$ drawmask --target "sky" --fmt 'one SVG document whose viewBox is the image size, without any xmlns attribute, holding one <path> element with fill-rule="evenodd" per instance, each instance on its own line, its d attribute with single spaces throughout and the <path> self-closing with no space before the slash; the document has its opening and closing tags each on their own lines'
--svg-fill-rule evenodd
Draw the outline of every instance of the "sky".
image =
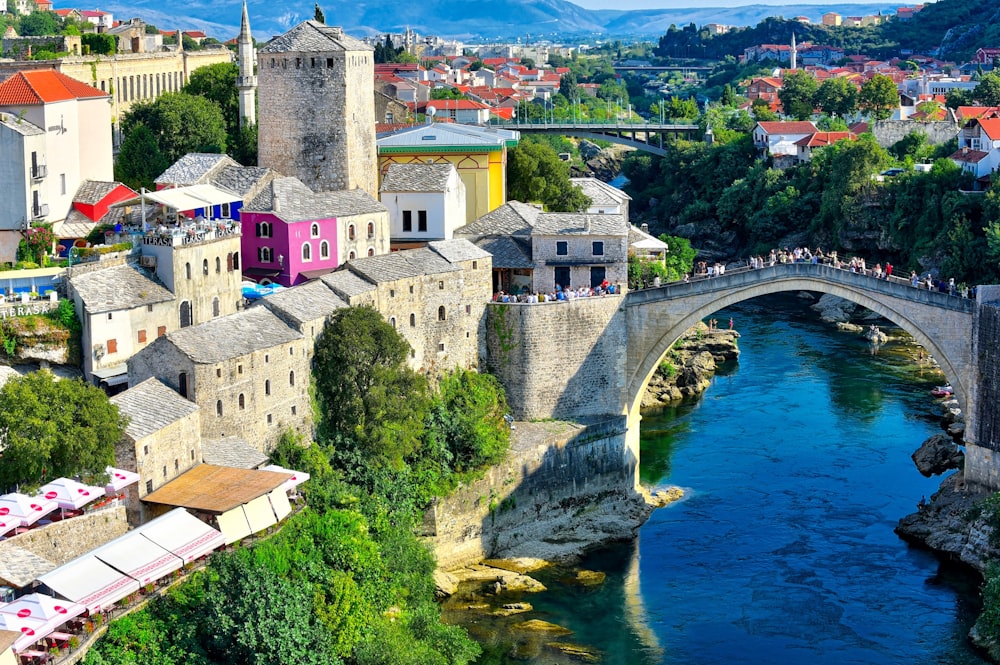
<svg viewBox="0 0 1000 665">
<path fill-rule="evenodd" d="M 877 4 L 879 0 L 704 0 L 700 2 L 693 0 L 568 0 L 572 3 L 588 9 L 673 9 L 690 8 L 703 9 L 711 7 L 735 7 L 751 5 L 783 6 L 792 5 L 865 4 Z M 898 3 L 903 6 L 916 4 L 911 1 Z"/>
</svg>

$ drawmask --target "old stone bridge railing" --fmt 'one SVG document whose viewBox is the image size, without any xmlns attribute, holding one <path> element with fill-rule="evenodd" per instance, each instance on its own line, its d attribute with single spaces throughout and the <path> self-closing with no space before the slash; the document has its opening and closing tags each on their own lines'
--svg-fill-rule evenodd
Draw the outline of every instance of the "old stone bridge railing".
<svg viewBox="0 0 1000 665">
<path fill-rule="evenodd" d="M 955 389 L 956 397 L 964 409 L 970 407 L 971 393 L 974 300 L 888 281 L 824 265 L 805 263 L 791 263 L 726 274 L 720 277 L 630 292 L 625 299 L 626 323 L 628 342 L 626 367 L 627 397 L 630 407 L 639 403 L 646 385 L 663 355 L 688 328 L 719 309 L 761 295 L 790 291 L 812 291 L 832 294 L 862 305 L 900 326 L 932 354 Z"/>
</svg>

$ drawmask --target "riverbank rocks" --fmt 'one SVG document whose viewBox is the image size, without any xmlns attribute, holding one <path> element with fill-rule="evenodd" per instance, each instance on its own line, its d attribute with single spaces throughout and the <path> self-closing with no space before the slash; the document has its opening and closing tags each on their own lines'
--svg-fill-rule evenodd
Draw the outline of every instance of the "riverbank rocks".
<svg viewBox="0 0 1000 665">
<path fill-rule="evenodd" d="M 601 656 L 599 652 L 592 648 L 570 643 L 562 642 L 549 642 L 547 646 L 560 652 L 576 661 L 588 663 L 596 663 L 601 662 Z"/>
<path fill-rule="evenodd" d="M 482 564 L 475 564 L 451 571 L 447 573 L 459 584 L 466 582 L 482 582 L 486 587 L 488 592 L 498 595 L 506 593 L 535 593 L 545 591 L 546 587 L 538 581 L 526 575 Z"/>
<path fill-rule="evenodd" d="M 533 611 L 533 606 L 529 603 L 523 602 L 505 604 L 500 608 L 492 612 L 493 616 L 504 617 L 514 616 L 514 615 Z"/>
<path fill-rule="evenodd" d="M 839 331 L 844 332 L 858 334 L 862 333 L 864 330 L 863 326 L 856 324 L 848 322 L 837 322 L 836 326 Z"/>
<path fill-rule="evenodd" d="M 531 632 L 538 632 L 555 635 L 565 635 L 572 634 L 573 631 L 562 626 L 538 619 L 533 619 L 515 624 L 513 628 L 520 631 Z"/>
<path fill-rule="evenodd" d="M 526 574 L 552 566 L 550 562 L 542 559 L 527 557 L 516 557 L 507 559 L 487 559 L 481 562 L 482 565 L 507 571 L 520 574 Z"/>
<path fill-rule="evenodd" d="M 911 456 L 919 472 L 926 477 L 940 474 L 953 469 L 962 468 L 964 461 L 964 455 L 950 435 L 937 434 L 928 438 Z"/>
<path fill-rule="evenodd" d="M 657 490 L 653 493 L 645 488 L 640 488 L 649 504 L 656 508 L 661 508 L 681 499 L 684 495 L 684 491 L 681 487 L 673 486 Z"/>
<path fill-rule="evenodd" d="M 819 313 L 821 319 L 829 323 L 845 323 L 858 316 L 859 305 L 848 300 L 828 294 L 823 294 L 817 302 L 809 307 Z"/>
<path fill-rule="evenodd" d="M 433 578 L 435 585 L 435 597 L 442 598 L 454 595 L 458 587 L 458 579 L 449 573 L 438 569 L 434 571 Z"/>
<path fill-rule="evenodd" d="M 738 341 L 739 333 L 730 329 L 711 330 L 703 323 L 699 323 L 690 329 L 675 343 L 651 379 L 642 400 L 642 408 L 654 408 L 699 395 L 709 387 L 711 380 L 721 363 L 739 358 Z"/>
<path fill-rule="evenodd" d="M 603 584 L 606 578 L 606 573 L 598 571 L 584 570 L 578 570 L 574 576 L 562 579 L 562 581 L 567 584 L 586 587 L 595 586 L 599 586 Z"/>
</svg>

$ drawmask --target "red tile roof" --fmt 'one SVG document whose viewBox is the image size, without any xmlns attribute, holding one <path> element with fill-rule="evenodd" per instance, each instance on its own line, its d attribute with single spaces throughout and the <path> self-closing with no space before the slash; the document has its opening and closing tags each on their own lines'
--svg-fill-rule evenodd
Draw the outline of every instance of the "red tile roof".
<svg viewBox="0 0 1000 665">
<path fill-rule="evenodd" d="M 856 140 L 856 135 L 850 132 L 817 132 L 813 134 L 805 137 L 796 142 L 797 146 L 814 148 L 828 146 L 833 144 L 841 140 Z"/>
<path fill-rule="evenodd" d="M 19 71 L 0 84 L 0 106 L 21 105 L 19 106 L 38 105 L 77 98 L 107 97 L 108 93 L 71 78 L 60 72 L 50 70 Z"/>
<path fill-rule="evenodd" d="M 949 156 L 954 161 L 973 163 L 977 163 L 987 157 L 989 153 L 981 151 L 963 148 Z"/>
<path fill-rule="evenodd" d="M 990 139 L 994 141 L 1000 140 L 1000 118 L 993 117 L 991 118 L 981 118 L 977 120 L 978 124 Z"/>
<path fill-rule="evenodd" d="M 758 122 L 758 124 L 769 134 L 811 134 L 817 132 L 817 128 L 812 122 L 804 121 L 791 121 L 787 122 L 777 121 Z"/>
</svg>

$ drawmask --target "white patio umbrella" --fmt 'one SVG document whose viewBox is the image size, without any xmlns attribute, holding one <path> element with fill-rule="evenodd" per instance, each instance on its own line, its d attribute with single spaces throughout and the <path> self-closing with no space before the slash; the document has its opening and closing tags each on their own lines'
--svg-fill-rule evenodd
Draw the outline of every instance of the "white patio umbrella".
<svg viewBox="0 0 1000 665">
<path fill-rule="evenodd" d="M 87 609 L 83 605 L 38 593 L 34 593 L 22 597 L 0 607 L 0 617 L 7 615 L 12 615 L 22 619 L 29 619 L 43 622 L 47 625 L 51 624 L 53 630 L 62 624 L 84 613 Z"/>
<path fill-rule="evenodd" d="M 67 478 L 58 478 L 40 488 L 39 493 L 45 499 L 55 502 L 59 508 L 73 510 L 78 509 L 91 502 L 104 496 L 106 492 L 103 487 L 90 486 Z"/>
<path fill-rule="evenodd" d="M 140 475 L 134 472 L 109 466 L 105 469 L 109 476 L 109 481 L 105 488 L 106 494 L 116 494 L 124 488 L 139 481 Z"/>
<path fill-rule="evenodd" d="M 0 496 L 0 520 L 6 521 L 11 520 L 18 520 L 21 526 L 29 526 L 50 513 L 55 511 L 59 506 L 53 501 L 40 497 L 32 497 L 16 492 Z"/>
</svg>

